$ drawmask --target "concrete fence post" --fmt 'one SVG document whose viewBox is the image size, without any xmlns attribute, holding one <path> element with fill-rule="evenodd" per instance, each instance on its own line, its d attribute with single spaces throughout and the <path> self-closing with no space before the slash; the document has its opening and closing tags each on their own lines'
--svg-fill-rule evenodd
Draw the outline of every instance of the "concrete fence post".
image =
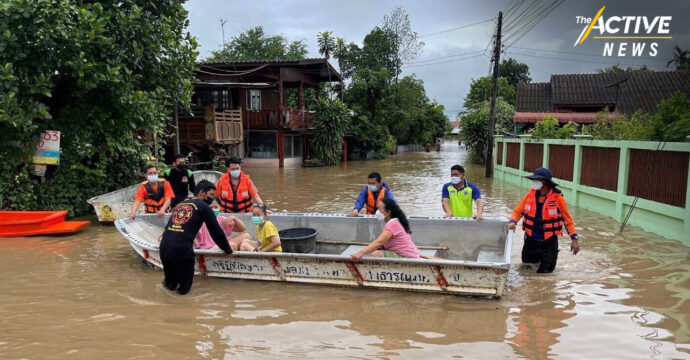
<svg viewBox="0 0 690 360">
<path fill-rule="evenodd" d="M 575 144 L 574 154 L 573 169 L 573 180 L 572 178 L 573 186 L 573 199 L 575 204 L 579 206 L 579 198 L 580 182 L 582 155 L 582 146 L 579 144 Z"/>
<path fill-rule="evenodd" d="M 627 195 L 627 188 L 629 171 L 630 163 L 629 165 L 630 149 L 626 146 L 621 146 L 619 153 L 619 161 L 618 172 L 617 189 L 616 212 L 614 218 L 621 223 L 625 217 L 625 208 L 624 199 Z"/>
</svg>

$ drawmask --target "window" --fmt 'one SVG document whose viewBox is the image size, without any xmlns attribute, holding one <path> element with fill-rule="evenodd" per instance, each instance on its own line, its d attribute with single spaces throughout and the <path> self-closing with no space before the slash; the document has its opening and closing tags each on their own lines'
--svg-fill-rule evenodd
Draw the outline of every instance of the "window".
<svg viewBox="0 0 690 360">
<path fill-rule="evenodd" d="M 247 110 L 261 110 L 261 90 L 247 90 Z"/>
</svg>

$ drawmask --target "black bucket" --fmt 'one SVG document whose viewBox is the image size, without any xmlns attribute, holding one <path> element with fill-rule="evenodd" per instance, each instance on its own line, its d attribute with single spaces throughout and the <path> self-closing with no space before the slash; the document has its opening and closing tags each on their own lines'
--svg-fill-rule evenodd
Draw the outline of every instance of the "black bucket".
<svg viewBox="0 0 690 360">
<path fill-rule="evenodd" d="M 279 231 L 279 235 L 281 242 L 282 251 L 288 253 L 314 253 L 316 249 L 316 237 L 318 234 L 317 230 L 310 228 L 292 228 Z"/>
</svg>

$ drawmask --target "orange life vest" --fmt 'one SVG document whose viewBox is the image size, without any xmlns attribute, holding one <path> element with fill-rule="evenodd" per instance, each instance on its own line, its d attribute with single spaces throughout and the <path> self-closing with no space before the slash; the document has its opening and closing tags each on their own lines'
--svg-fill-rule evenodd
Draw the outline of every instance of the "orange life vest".
<svg viewBox="0 0 690 360">
<path fill-rule="evenodd" d="M 366 214 L 370 215 L 375 213 L 376 212 L 378 203 L 385 197 L 386 188 L 382 185 L 381 186 L 381 190 L 380 188 L 379 194 L 376 200 L 374 198 L 373 193 L 372 191 L 368 189 L 368 196 L 366 206 Z"/>
<path fill-rule="evenodd" d="M 252 208 L 252 198 L 250 194 L 250 190 L 252 186 L 249 175 L 242 173 L 240 175 L 238 186 L 233 187 L 231 181 L 231 176 L 226 173 L 220 177 L 216 191 L 220 199 L 221 212 L 238 213 L 251 212 Z"/>
<path fill-rule="evenodd" d="M 165 181 L 160 180 L 157 182 L 158 186 L 155 192 L 151 182 L 147 181 L 142 183 L 147 193 L 147 197 L 144 202 L 145 206 L 145 213 L 155 213 L 160 210 L 165 201 L 165 196 L 164 198 L 165 190 L 164 192 Z"/>
<path fill-rule="evenodd" d="M 528 236 L 532 236 L 534 230 L 541 230 L 544 235 L 544 239 L 547 240 L 552 237 L 564 234 L 562 228 L 564 224 L 564 220 L 558 207 L 556 199 L 563 194 L 550 191 L 545 200 L 542 208 L 541 219 L 541 228 L 537 228 L 536 222 L 537 220 L 537 191 L 533 189 L 530 191 L 528 199 L 524 207 L 523 214 L 524 218 L 523 225 L 523 229 Z"/>
</svg>

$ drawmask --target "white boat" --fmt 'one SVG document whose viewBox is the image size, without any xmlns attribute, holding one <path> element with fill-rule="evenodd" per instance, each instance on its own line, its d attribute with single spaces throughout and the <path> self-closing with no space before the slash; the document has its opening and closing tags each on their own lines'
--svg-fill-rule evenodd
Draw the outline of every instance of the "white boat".
<svg viewBox="0 0 690 360">
<path fill-rule="evenodd" d="M 118 219 L 124 218 L 128 217 L 134 201 L 134 197 L 141 184 L 137 184 L 92 198 L 86 201 L 92 205 L 100 223 L 110 223 Z M 197 183 L 202 180 L 207 180 L 215 184 L 222 175 L 222 173 L 217 171 L 203 170 L 192 172 Z M 144 214 L 145 210 L 145 206 L 140 206 L 138 210 L 138 214 Z"/>
<path fill-rule="evenodd" d="M 317 230 L 316 251 L 308 254 L 296 253 L 267 253 L 238 251 L 228 255 L 219 250 L 196 250 L 196 274 L 214 277 L 347 286 L 351 287 L 397 289 L 447 294 L 474 295 L 500 298 L 503 293 L 510 264 L 513 231 L 506 232 L 507 221 L 496 220 L 446 219 L 435 217 L 409 217 L 413 240 L 428 258 L 416 259 L 363 257 L 360 263 L 352 263 L 350 255 L 375 238 L 382 231 L 382 223 L 373 216 L 353 217 L 337 214 L 295 213 L 270 214 L 270 219 L 280 231 L 291 228 L 311 228 Z M 115 222 L 118 231 L 127 239 L 134 250 L 149 264 L 162 268 L 157 240 L 168 220 L 168 216 L 144 215 L 133 219 L 122 219 Z M 246 223 L 250 223 L 250 214 L 234 214 Z M 254 228 L 247 230 L 255 238 Z"/>
</svg>

